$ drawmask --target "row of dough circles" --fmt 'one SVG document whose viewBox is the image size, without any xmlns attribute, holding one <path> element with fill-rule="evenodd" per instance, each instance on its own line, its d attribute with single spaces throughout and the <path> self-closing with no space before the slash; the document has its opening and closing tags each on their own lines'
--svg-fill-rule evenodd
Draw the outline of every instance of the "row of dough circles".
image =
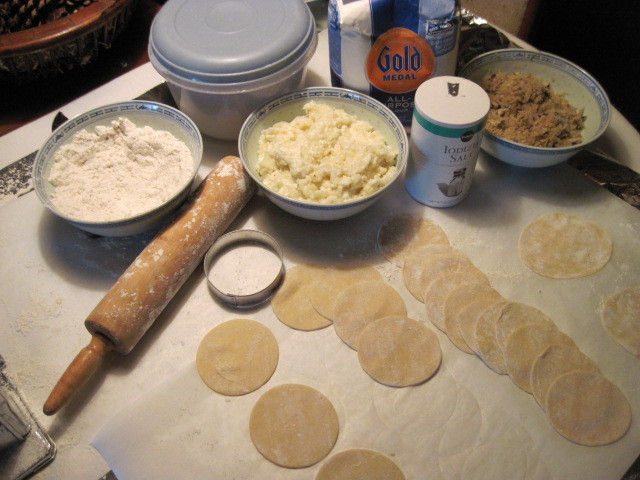
<svg viewBox="0 0 640 480">
<path fill-rule="evenodd" d="M 425 306 L 426 318 L 462 351 L 479 356 L 495 373 L 508 374 L 515 384 L 535 397 L 555 429 L 569 440 L 586 445 L 600 445 L 613 442 L 625 434 L 631 421 L 630 405 L 620 390 L 600 374 L 598 367 L 543 312 L 531 306 L 509 301 L 491 287 L 488 277 L 464 254 L 452 246 L 441 226 L 425 218 L 401 214 L 384 223 L 378 231 L 377 246 L 384 257 L 402 269 L 403 282 L 409 292 Z M 314 331 L 333 325 L 337 336 L 350 348 L 357 351 L 361 368 L 382 386 L 411 387 L 426 383 L 440 368 L 442 357 L 438 336 L 425 324 L 408 317 L 403 298 L 372 265 L 360 263 L 344 263 L 330 266 L 302 264 L 287 269 L 284 282 L 271 300 L 272 311 L 281 322 L 295 330 Z M 336 410 L 324 394 L 306 385 L 284 384 L 268 389 L 255 403 L 249 418 L 251 440 L 258 451 L 270 462 L 288 469 L 312 466 L 330 454 L 340 433 Z M 278 344 L 268 328 L 254 320 L 236 319 L 219 324 L 202 339 L 195 360 L 200 377 L 212 390 L 224 395 L 245 395 L 268 383 L 278 364 Z M 551 222 L 550 232 L 563 224 L 561 241 L 540 231 L 539 225 L 529 226 L 521 234 L 520 245 L 522 261 L 533 270 L 540 265 L 526 264 L 526 249 L 557 252 L 565 249 L 572 256 L 567 230 L 593 240 L 597 265 L 581 266 L 575 258 L 561 260 L 561 274 L 553 261 L 547 261 L 537 274 L 564 279 L 596 272 L 609 260 L 611 245 L 596 225 L 587 224 L 588 235 L 581 220 L 552 217 L 545 220 Z M 332 455 L 317 473 L 316 480 L 365 479 L 404 479 L 403 473 L 391 459 L 371 450 L 354 448 Z M 619 302 L 606 309 L 606 320 L 620 315 Z M 526 231 L 534 232 L 535 240 L 528 240 Z M 552 248 L 544 247 L 545 242 L 557 245 Z"/>
<path fill-rule="evenodd" d="M 544 411 L 550 424 L 564 437 L 578 444 L 593 446 L 609 444 L 625 435 L 631 425 L 631 409 L 627 399 L 618 387 L 603 376 L 595 363 L 583 353 L 569 336 L 560 330 L 552 319 L 535 307 L 507 300 L 491 286 L 488 278 L 466 255 L 449 244 L 435 243 L 413 247 L 403 264 L 403 281 L 409 292 L 425 306 L 426 316 L 434 326 L 444 332 L 454 345 L 463 352 L 477 355 L 492 371 L 507 375 L 518 387 L 532 394 Z M 611 242 L 606 233 L 596 225 L 578 217 L 561 214 L 552 214 L 537 219 L 524 229 L 520 238 L 521 257 L 527 266 L 541 275 L 553 278 L 572 278 L 595 273 L 605 265 L 611 254 Z M 606 319 L 621 317 L 619 310 L 608 304 Z"/>
</svg>

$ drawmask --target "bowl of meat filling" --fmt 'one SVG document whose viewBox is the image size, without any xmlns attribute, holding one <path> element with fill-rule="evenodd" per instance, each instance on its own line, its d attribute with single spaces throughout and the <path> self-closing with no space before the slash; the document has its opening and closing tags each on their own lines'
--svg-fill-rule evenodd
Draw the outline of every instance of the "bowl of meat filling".
<svg viewBox="0 0 640 480">
<path fill-rule="evenodd" d="M 606 92 L 593 76 L 578 66 L 560 57 L 549 53 L 518 49 L 500 49 L 478 56 L 464 67 L 459 75 L 480 84 L 488 92 L 491 102 L 482 147 L 485 152 L 509 164 L 525 167 L 546 167 L 563 162 L 598 139 L 607 128 L 611 117 L 611 106 Z"/>
</svg>

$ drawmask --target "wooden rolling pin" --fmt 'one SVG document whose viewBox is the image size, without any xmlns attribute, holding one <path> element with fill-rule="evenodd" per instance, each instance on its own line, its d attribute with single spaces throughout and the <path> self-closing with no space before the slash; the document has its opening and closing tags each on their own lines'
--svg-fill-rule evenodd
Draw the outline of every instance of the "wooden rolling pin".
<svg viewBox="0 0 640 480">
<path fill-rule="evenodd" d="M 106 354 L 112 349 L 124 355 L 130 352 L 194 270 L 212 244 L 227 228 L 255 192 L 256 186 L 237 157 L 224 157 L 212 170 L 193 193 L 171 223 L 159 233 L 126 270 L 85 320 L 85 326 L 92 335 L 90 343 L 81 350 L 63 374 L 44 404 L 43 411 L 47 416 L 56 413 L 74 392 L 97 370 Z"/>
</svg>

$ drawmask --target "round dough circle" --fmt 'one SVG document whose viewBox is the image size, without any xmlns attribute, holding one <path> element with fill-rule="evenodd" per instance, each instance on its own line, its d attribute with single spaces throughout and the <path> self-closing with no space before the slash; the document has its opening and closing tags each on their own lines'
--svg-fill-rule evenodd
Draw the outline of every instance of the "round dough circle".
<svg viewBox="0 0 640 480">
<path fill-rule="evenodd" d="M 537 358 L 532 366 L 530 380 L 532 394 L 541 407 L 546 411 L 546 398 L 551 384 L 560 376 L 566 373 L 577 370 L 598 373 L 599 370 L 595 363 L 580 351 L 575 345 L 559 344 L 552 344 L 547 347 Z"/>
<path fill-rule="evenodd" d="M 577 371 L 573 371 L 563 375 L 554 381 L 549 390 L 546 400 L 547 410 L 547 418 L 553 427 L 562 435 L 575 443 L 587 446 L 598 446 L 608 444 L 616 441 L 626 434 L 631 424 L 631 408 L 627 399 L 618 387 L 598 373 Z"/>
<path fill-rule="evenodd" d="M 526 304 L 515 302 L 510 302 L 504 307 L 500 316 L 497 320 L 495 327 L 496 342 L 503 353 L 505 348 L 508 337 L 516 330 L 521 327 L 526 325 L 533 324 L 543 327 L 555 328 L 555 323 L 548 316 L 538 309 L 532 306 Z"/>
<path fill-rule="evenodd" d="M 560 343 L 570 345 L 575 345 L 572 339 L 567 335 L 559 330 L 555 327 L 543 326 L 533 324 L 529 324 L 521 327 L 516 330 L 508 337 L 503 353 L 506 369 L 512 381 L 518 386 L 527 392 L 531 394 L 531 385 L 530 383 L 532 367 L 539 355 L 550 345 Z"/>
<path fill-rule="evenodd" d="M 420 384 L 433 376 L 440 366 L 442 357 L 440 345 L 437 337 L 434 332 L 418 321 L 403 316 L 395 316 L 380 319 L 368 325 L 361 333 L 358 343 L 358 358 L 363 369 L 375 380 L 385 385 L 396 387 L 402 387 Z"/>
<path fill-rule="evenodd" d="M 357 349 L 358 339 L 363 329 L 372 322 L 387 316 L 406 316 L 407 312 L 406 305 L 400 294 L 392 287 L 384 282 L 374 281 L 368 281 L 355 284 L 345 289 L 337 298 L 334 319 L 334 327 L 337 334 L 350 348 Z"/>
<path fill-rule="evenodd" d="M 454 323 L 458 326 L 461 336 L 474 353 L 477 354 L 480 352 L 476 335 L 477 326 L 479 321 L 482 316 L 489 308 L 498 303 L 502 304 L 506 301 L 500 296 L 498 299 L 490 298 L 479 299 L 472 302 L 457 312 L 457 318 Z"/>
<path fill-rule="evenodd" d="M 275 315 L 284 324 L 292 328 L 305 331 L 318 330 L 331 325 L 332 321 L 319 313 L 313 306 L 310 299 L 310 293 L 314 280 L 322 271 L 322 267 L 300 264 L 287 270 L 283 283 L 272 298 L 271 304 Z"/>
<path fill-rule="evenodd" d="M 608 261 L 612 252 L 612 242 L 607 232 L 594 222 L 578 216 L 558 212 L 545 215 L 535 220 L 526 226 L 521 233 L 519 240 L 519 249 L 520 257 L 524 264 L 534 272 L 549 278 L 574 278 L 586 276 L 601 270 Z"/>
<path fill-rule="evenodd" d="M 386 220 L 381 226 L 378 232 L 377 239 L 378 246 L 383 256 L 392 263 L 398 266 L 402 267 L 407 257 L 411 255 L 413 251 L 423 246 L 431 244 L 436 244 L 449 245 L 449 240 L 443 229 L 436 223 L 429 219 L 409 214 L 400 214 Z"/>
<path fill-rule="evenodd" d="M 469 258 L 454 247 L 447 245 L 439 245 L 427 245 L 414 250 L 411 255 L 406 258 L 403 268 L 403 282 L 408 291 L 418 300 L 423 302 L 424 295 L 428 285 L 435 277 L 444 273 L 455 272 L 469 268 L 475 268 Z"/>
<path fill-rule="evenodd" d="M 251 439 L 257 449 L 266 459 L 279 466 L 290 468 L 303 468 L 313 465 L 328 455 L 336 443 L 339 430 L 338 416 L 331 402 L 320 392 L 308 386 L 297 384 L 283 384 L 269 390 L 260 397 L 252 409 L 249 423 Z"/>
<path fill-rule="evenodd" d="M 353 284 L 365 281 L 377 280 L 383 282 L 382 276 L 378 270 L 370 265 L 358 263 L 354 264 L 346 264 L 329 267 L 325 267 L 321 273 L 317 276 L 309 293 L 312 305 L 320 314 L 333 321 L 334 319 L 336 301 L 340 293 Z"/>
<path fill-rule="evenodd" d="M 267 382 L 275 371 L 279 357 L 279 349 L 277 341 L 269 329 L 257 321 L 246 319 L 236 319 L 227 321 L 215 327 L 203 337 L 196 353 L 196 367 L 200 376 L 207 386 L 220 394 L 237 396 L 246 394 L 256 390 Z"/>
<path fill-rule="evenodd" d="M 612 295 L 605 302 L 601 314 L 602 323 L 606 331 L 610 334 L 613 339 L 634 355 L 640 357 L 640 287 L 622 290 Z"/>
<path fill-rule="evenodd" d="M 453 273 L 444 273 L 434 278 L 428 283 L 423 296 L 426 312 L 426 316 L 429 321 L 440 330 L 446 333 L 445 316 L 445 307 L 446 301 L 450 293 L 456 288 L 464 284 L 482 282 L 489 284 L 486 275 L 474 266 L 472 266 Z"/>
<path fill-rule="evenodd" d="M 444 313 L 445 320 L 444 322 L 446 335 L 458 349 L 470 354 L 474 352 L 463 338 L 459 322 L 466 321 L 461 312 L 473 302 L 479 300 L 485 300 L 498 301 L 503 297 L 488 284 L 483 282 L 476 283 L 465 283 L 451 290 L 445 302 Z"/>
<path fill-rule="evenodd" d="M 349 449 L 333 455 L 320 469 L 316 475 L 315 480 L 405 480 L 405 476 L 398 466 L 390 459 L 384 455 L 375 451 L 366 449 Z"/>
<path fill-rule="evenodd" d="M 501 316 L 504 309 L 509 303 L 505 301 L 493 304 L 481 314 L 476 325 L 475 337 L 478 349 L 478 355 L 490 369 L 499 374 L 507 374 L 502 351 L 497 343 L 496 334 L 496 324 Z"/>
</svg>

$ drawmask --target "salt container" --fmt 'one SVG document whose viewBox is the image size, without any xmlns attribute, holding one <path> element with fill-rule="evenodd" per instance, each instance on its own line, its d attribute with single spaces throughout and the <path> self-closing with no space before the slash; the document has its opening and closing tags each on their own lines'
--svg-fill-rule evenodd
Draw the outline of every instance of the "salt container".
<svg viewBox="0 0 640 480">
<path fill-rule="evenodd" d="M 434 207 L 448 207 L 458 204 L 468 195 L 484 131 L 484 127 L 490 104 L 489 96 L 479 85 L 467 79 L 451 76 L 433 77 L 420 85 L 416 91 L 410 138 L 410 155 L 405 180 L 405 185 L 408 192 L 418 202 Z"/>
</svg>

